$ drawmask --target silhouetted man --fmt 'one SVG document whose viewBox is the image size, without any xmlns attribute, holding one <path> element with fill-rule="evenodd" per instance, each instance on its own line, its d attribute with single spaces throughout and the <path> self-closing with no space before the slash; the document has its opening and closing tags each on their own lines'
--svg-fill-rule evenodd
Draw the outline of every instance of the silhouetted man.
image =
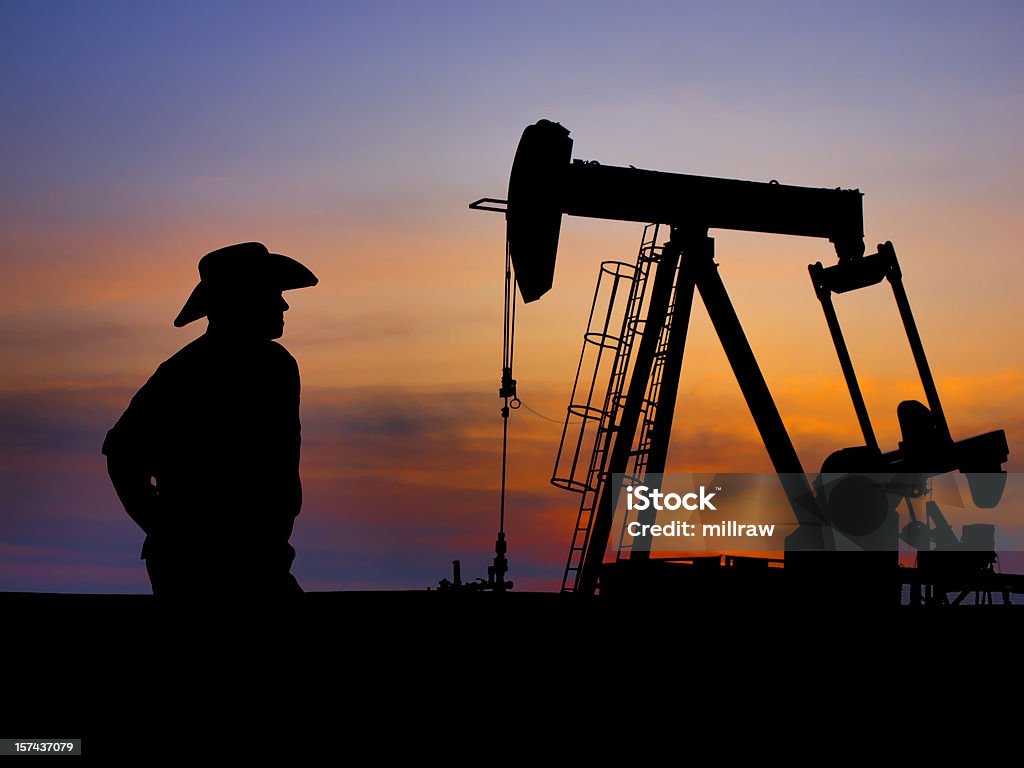
<svg viewBox="0 0 1024 768">
<path fill-rule="evenodd" d="M 282 336 L 287 305 L 281 291 L 316 285 L 317 277 L 301 263 L 282 255 L 270 253 L 261 243 L 241 243 L 210 252 L 199 261 L 200 281 L 173 323 L 178 328 L 207 315 L 208 331 L 160 365 L 107 435 L 102 451 L 108 458 L 108 473 L 128 514 L 147 534 L 142 553 L 155 594 L 200 594 L 217 592 L 277 594 L 302 591 L 290 571 L 295 552 L 288 542 L 302 498 L 299 474 L 300 428 L 299 412 L 300 380 L 296 360 L 275 339 Z"/>
</svg>

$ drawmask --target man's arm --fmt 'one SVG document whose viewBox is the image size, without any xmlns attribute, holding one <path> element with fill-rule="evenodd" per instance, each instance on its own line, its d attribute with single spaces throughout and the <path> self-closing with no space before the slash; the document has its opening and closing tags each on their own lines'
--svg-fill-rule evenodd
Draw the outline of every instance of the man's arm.
<svg viewBox="0 0 1024 768">
<path fill-rule="evenodd" d="M 286 482 L 287 489 L 285 507 L 292 518 L 299 514 L 302 503 L 302 489 L 299 471 L 301 436 L 300 411 L 300 377 L 297 362 L 289 355 L 287 370 L 287 431 L 284 443 L 286 447 L 286 460 L 285 465 L 287 469 Z"/>
<path fill-rule="evenodd" d="M 268 506 L 282 515 L 290 529 L 292 519 L 299 514 L 302 502 L 302 492 L 299 472 L 301 436 L 300 413 L 300 377 L 297 363 L 287 350 L 275 343 L 269 348 L 274 358 L 269 370 L 274 382 L 272 402 L 263 406 L 268 416 L 262 425 L 262 437 L 267 447 L 265 454 L 267 462 L 265 489 L 267 494 Z"/>
<path fill-rule="evenodd" d="M 153 448 L 159 421 L 161 394 L 164 390 L 162 366 L 135 395 L 126 410 L 107 434 L 101 452 L 106 455 L 108 473 L 117 494 L 128 515 L 148 535 L 158 524 L 158 492 L 153 482 L 152 460 Z"/>
<path fill-rule="evenodd" d="M 147 534 L 151 533 L 157 518 L 156 508 L 158 501 L 157 491 L 152 482 L 152 475 L 138 462 L 123 456 L 114 455 L 107 458 L 108 473 L 117 494 L 128 515 Z"/>
</svg>

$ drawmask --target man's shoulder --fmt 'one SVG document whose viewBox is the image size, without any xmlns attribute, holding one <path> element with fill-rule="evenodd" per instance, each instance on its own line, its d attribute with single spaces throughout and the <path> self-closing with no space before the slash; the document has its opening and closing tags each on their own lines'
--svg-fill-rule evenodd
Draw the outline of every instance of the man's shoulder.
<svg viewBox="0 0 1024 768">
<path fill-rule="evenodd" d="M 276 341 L 270 341 L 267 346 L 267 355 L 271 362 L 271 366 L 277 371 L 284 381 L 288 382 L 288 386 L 298 387 L 299 371 L 297 361 L 285 347 Z"/>
<path fill-rule="evenodd" d="M 181 371 L 189 369 L 209 358 L 212 352 L 206 335 L 204 334 L 183 347 L 162 363 L 158 367 L 155 375 L 161 376 L 172 375 Z"/>
<path fill-rule="evenodd" d="M 248 365 L 255 364 L 267 370 L 273 370 L 287 376 L 298 376 L 298 365 L 295 359 L 285 347 L 275 341 L 268 341 L 252 345 L 225 345 L 204 334 L 182 348 L 159 366 L 153 378 L 173 380 L 183 377 L 193 376 L 198 371 L 225 364 L 232 365 L 231 361 L 249 360 Z"/>
<path fill-rule="evenodd" d="M 267 349 L 267 353 L 272 359 L 290 367 L 297 367 L 297 362 L 290 352 L 280 343 L 272 340 L 268 342 Z"/>
<path fill-rule="evenodd" d="M 129 454 L 140 450 L 140 446 L 152 448 L 149 442 L 154 433 L 155 425 L 171 417 L 173 404 L 181 401 L 184 382 L 193 376 L 193 372 L 198 368 L 197 357 L 204 354 L 204 344 L 201 337 L 187 345 L 162 363 L 132 398 L 129 406 L 108 433 L 102 447 L 102 452 L 109 456 L 117 454 Z"/>
</svg>

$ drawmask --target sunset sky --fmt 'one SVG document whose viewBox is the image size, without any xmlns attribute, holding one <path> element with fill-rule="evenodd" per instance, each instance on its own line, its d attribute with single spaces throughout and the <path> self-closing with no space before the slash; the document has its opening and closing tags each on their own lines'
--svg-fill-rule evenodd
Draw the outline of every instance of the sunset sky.
<svg viewBox="0 0 1024 768">
<path fill-rule="evenodd" d="M 512 158 L 523 127 L 545 117 L 572 130 L 575 157 L 660 170 L 863 191 L 867 245 L 893 240 L 954 437 L 1005 428 L 1011 447 L 1010 471 L 1021 471 L 1024 383 L 1024 219 L 1021 208 L 1024 167 L 1024 9 L 1015 2 L 780 3 L 144 2 L 9 0 L 0 5 L 2 130 L 0 188 L 0 591 L 149 592 L 137 530 L 119 506 L 99 451 L 105 433 L 158 364 L 205 329 L 202 321 L 178 330 L 171 323 L 197 279 L 198 257 L 222 245 L 256 239 L 307 264 L 320 278 L 319 287 L 290 293 L 284 342 L 301 366 L 305 506 L 295 528 L 296 575 L 307 589 L 424 588 L 449 573 L 451 559 L 462 559 L 464 577 L 485 576 L 497 526 L 501 423 L 497 390 L 501 370 L 503 218 L 466 209 L 478 196 L 504 197 Z M 641 225 L 565 218 L 553 291 L 518 313 L 516 375 L 525 405 L 512 419 L 508 527 L 510 574 L 519 588 L 553 589 L 559 584 L 578 498 L 548 485 L 600 260 L 635 258 Z M 857 426 L 806 266 L 835 259 L 828 242 L 714 231 L 721 273 L 808 473 L 832 450 L 858 443 Z M 698 472 L 768 470 L 770 463 L 700 304 L 686 354 L 669 469 Z M 896 448 L 895 404 L 921 394 L 891 294 L 882 287 L 836 301 L 883 448 Z"/>
</svg>

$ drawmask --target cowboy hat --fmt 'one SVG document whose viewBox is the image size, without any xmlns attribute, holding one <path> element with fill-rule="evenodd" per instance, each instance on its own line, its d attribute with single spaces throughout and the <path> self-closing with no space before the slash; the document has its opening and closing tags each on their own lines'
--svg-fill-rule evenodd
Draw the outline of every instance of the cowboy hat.
<svg viewBox="0 0 1024 768">
<path fill-rule="evenodd" d="M 269 252 L 266 246 L 257 242 L 247 242 L 224 247 L 209 253 L 200 260 L 198 267 L 200 279 L 174 321 L 174 327 L 181 327 L 208 314 L 212 305 L 225 296 L 234 295 L 257 288 L 269 288 L 281 291 L 315 286 L 319 279 L 306 267 L 298 261 L 283 255 Z"/>
</svg>

